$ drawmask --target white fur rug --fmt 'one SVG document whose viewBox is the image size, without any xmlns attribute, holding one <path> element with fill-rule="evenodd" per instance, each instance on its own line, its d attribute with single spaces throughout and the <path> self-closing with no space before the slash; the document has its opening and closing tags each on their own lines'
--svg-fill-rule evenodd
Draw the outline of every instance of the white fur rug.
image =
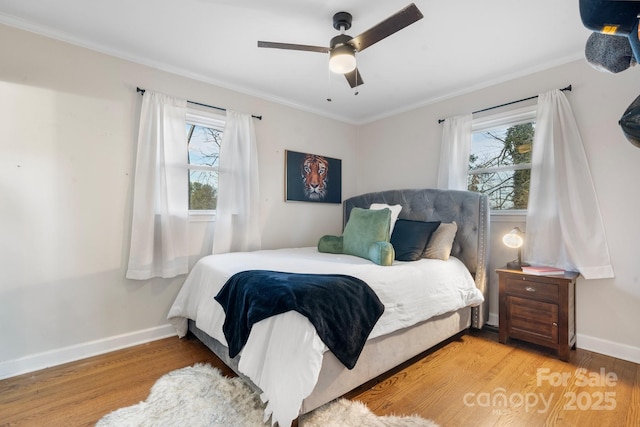
<svg viewBox="0 0 640 427">
<path fill-rule="evenodd" d="M 163 376 L 154 384 L 147 399 L 135 405 L 117 410 L 105 416 L 97 423 L 96 427 L 188 426 L 193 427 L 262 427 L 269 424 L 263 423 L 263 415 L 264 405 L 258 396 L 239 378 L 226 378 L 217 369 L 205 364 L 197 364 L 193 366 L 173 371 Z M 387 416 L 381 417 L 374 415 L 363 403 L 341 399 L 324 406 L 300 418 L 298 423 L 302 427 L 438 427 L 434 422 L 415 416 L 407 417 Z"/>
</svg>

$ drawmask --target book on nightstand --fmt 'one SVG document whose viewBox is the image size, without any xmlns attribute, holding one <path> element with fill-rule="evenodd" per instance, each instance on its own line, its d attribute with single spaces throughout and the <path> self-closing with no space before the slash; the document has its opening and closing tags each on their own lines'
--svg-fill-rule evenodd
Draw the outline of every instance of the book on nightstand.
<svg viewBox="0 0 640 427">
<path fill-rule="evenodd" d="M 565 272 L 565 270 L 560 268 L 545 266 L 522 266 L 522 272 L 527 274 L 536 275 L 563 275 Z"/>
</svg>

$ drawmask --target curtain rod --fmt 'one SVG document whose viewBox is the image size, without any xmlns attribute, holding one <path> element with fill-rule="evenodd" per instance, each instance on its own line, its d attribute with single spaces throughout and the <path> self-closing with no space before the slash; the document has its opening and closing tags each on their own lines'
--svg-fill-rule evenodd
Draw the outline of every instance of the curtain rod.
<svg viewBox="0 0 640 427">
<path fill-rule="evenodd" d="M 205 107 L 215 109 L 222 111 L 227 111 L 227 109 L 225 108 L 209 105 L 193 101 L 187 100 L 188 103 Z M 144 96 L 145 91 L 146 90 L 138 87 L 135 89 Z M 251 117 L 256 118 L 254 119 L 262 120 L 262 116 L 251 115 Z"/>
<path fill-rule="evenodd" d="M 517 103 L 533 99 L 538 98 L 538 95 L 534 95 L 536 96 L 533 96 L 517 100 L 502 104 L 490 107 L 475 111 L 471 113 L 474 114 L 491 110 Z M 572 86 L 571 84 L 566 87 L 559 90 L 563 91 L 570 91 L 572 90 Z M 445 119 L 439 119 L 437 123 L 441 123 L 445 121 Z"/>
</svg>

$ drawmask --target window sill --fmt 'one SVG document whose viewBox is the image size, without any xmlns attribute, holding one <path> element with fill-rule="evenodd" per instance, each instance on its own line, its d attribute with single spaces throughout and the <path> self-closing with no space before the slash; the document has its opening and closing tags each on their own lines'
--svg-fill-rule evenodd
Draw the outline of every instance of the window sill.
<svg viewBox="0 0 640 427">
<path fill-rule="evenodd" d="M 526 222 L 527 210 L 514 210 L 508 211 L 490 210 L 490 222 Z"/>
<path fill-rule="evenodd" d="M 197 211 L 193 210 L 189 212 L 189 222 L 212 222 L 216 220 L 216 210 L 207 210 Z"/>
</svg>

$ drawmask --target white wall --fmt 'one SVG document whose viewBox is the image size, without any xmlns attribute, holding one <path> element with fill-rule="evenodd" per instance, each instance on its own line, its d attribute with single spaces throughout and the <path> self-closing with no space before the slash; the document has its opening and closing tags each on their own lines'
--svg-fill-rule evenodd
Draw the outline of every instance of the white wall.
<svg viewBox="0 0 640 427">
<path fill-rule="evenodd" d="M 640 208 L 640 200 L 636 195 L 636 185 L 640 180 L 640 150 L 629 143 L 622 134 L 618 121 L 628 106 L 640 93 L 640 66 L 615 75 L 596 71 L 581 60 L 558 67 L 361 126 L 358 131 L 358 192 L 397 188 L 426 187 L 435 186 L 440 149 L 441 127 L 436 120 L 527 97 L 572 84 L 573 92 L 565 92 L 572 106 L 583 140 L 601 210 L 616 278 L 609 280 L 577 280 L 577 322 L 578 346 L 640 363 L 640 336 L 637 332 L 640 316 L 640 264 L 637 259 L 636 241 L 640 238 L 640 222 L 636 219 Z M 503 265 L 515 256 L 500 244 L 501 236 L 514 225 L 524 226 L 515 219 L 492 223 L 491 270 Z M 491 282 L 494 287 L 491 299 L 491 312 L 497 316 L 496 276 L 493 272 Z M 524 106 L 519 103 L 512 108 Z"/>
<path fill-rule="evenodd" d="M 356 127 L 255 98 L 0 25 L 0 281 L 0 377 L 22 372 L 173 333 L 165 321 L 168 309 L 184 279 L 133 281 L 124 279 L 128 254 L 135 148 L 141 95 L 136 93 L 136 85 L 192 100 L 262 115 L 265 119 L 255 122 L 259 153 L 263 222 L 263 246 L 267 248 L 315 245 L 322 234 L 339 233 L 342 222 L 342 209 L 340 204 L 284 203 L 284 153 L 285 149 L 322 154 L 343 160 L 343 198 L 356 194 Z M 191 223 L 191 245 L 194 258 L 211 246 L 204 237 L 208 223 Z"/>
</svg>

